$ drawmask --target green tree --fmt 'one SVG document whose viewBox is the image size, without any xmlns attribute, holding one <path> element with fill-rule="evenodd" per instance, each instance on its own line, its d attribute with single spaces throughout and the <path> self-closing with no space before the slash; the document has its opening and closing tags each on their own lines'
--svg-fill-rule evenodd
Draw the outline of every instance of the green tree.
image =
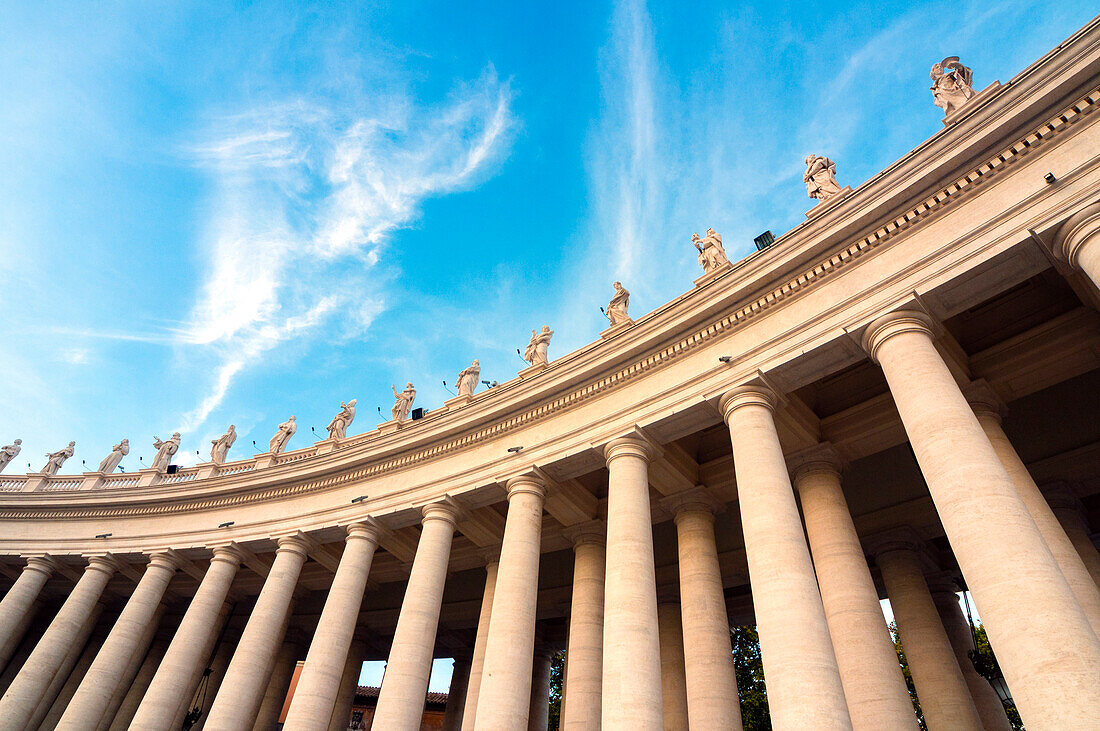
<svg viewBox="0 0 1100 731">
<path fill-rule="evenodd" d="M 551 677 L 549 703 L 548 730 L 555 731 L 559 730 L 564 671 L 564 652 L 559 652 L 554 656 L 551 667 Z"/>
<path fill-rule="evenodd" d="M 771 731 L 771 724 L 760 651 L 758 632 L 756 626 L 737 626 L 731 631 L 731 640 L 735 662 L 735 671 L 741 708 L 743 726 L 746 731 Z"/>
</svg>

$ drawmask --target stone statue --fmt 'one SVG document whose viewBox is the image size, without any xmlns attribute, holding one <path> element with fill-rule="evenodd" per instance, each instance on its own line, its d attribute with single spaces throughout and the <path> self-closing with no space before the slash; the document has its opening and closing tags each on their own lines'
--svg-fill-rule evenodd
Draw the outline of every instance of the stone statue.
<svg viewBox="0 0 1100 731">
<path fill-rule="evenodd" d="M 169 440 L 162 441 L 157 437 L 154 438 L 154 447 L 158 450 L 151 467 L 158 472 L 165 473 L 174 455 L 178 450 L 181 439 L 181 434 L 176 431 Z"/>
<path fill-rule="evenodd" d="M 543 326 L 541 332 L 532 331 L 532 336 L 522 357 L 532 365 L 548 365 L 548 347 L 551 339 L 554 333 L 550 330 L 549 326 Z"/>
<path fill-rule="evenodd" d="M 629 299 L 630 293 L 617 280 L 614 284 L 615 293 L 611 299 L 606 310 L 606 314 L 612 326 L 622 323 L 627 323 L 632 321 L 628 314 Z"/>
<path fill-rule="evenodd" d="M 345 438 L 347 429 L 351 424 L 355 416 L 357 400 L 353 399 L 347 403 L 341 402 L 341 411 L 332 419 L 327 427 L 330 439 L 341 439 Z"/>
<path fill-rule="evenodd" d="M 826 157 L 812 154 L 806 156 L 805 161 L 807 168 L 802 179 L 806 185 L 808 196 L 820 201 L 824 201 L 839 193 L 841 189 L 836 180 L 835 173 L 835 163 Z"/>
<path fill-rule="evenodd" d="M 211 460 L 214 464 L 222 464 L 226 461 L 227 453 L 234 443 L 237 437 L 235 426 L 231 424 L 228 428 L 227 432 L 217 439 L 212 441 Z"/>
<path fill-rule="evenodd" d="M 98 472 L 108 474 L 113 473 L 123 459 L 130 452 L 129 448 L 128 439 L 122 439 L 119 444 L 114 445 L 110 454 L 102 460 L 98 468 Z"/>
<path fill-rule="evenodd" d="M 407 419 L 413 403 L 416 393 L 412 383 L 408 382 L 405 388 L 402 392 L 398 393 L 394 385 L 391 385 L 396 401 L 391 411 L 393 420 L 401 422 Z"/>
<path fill-rule="evenodd" d="M 16 439 L 12 444 L 0 448 L 0 472 L 21 452 L 21 439 Z"/>
<path fill-rule="evenodd" d="M 946 116 L 957 110 L 975 95 L 972 86 L 972 69 L 961 64 L 958 57 L 947 57 L 932 67 L 930 74 L 933 83 L 930 88 L 933 92 L 935 106 L 943 108 Z"/>
<path fill-rule="evenodd" d="M 59 469 L 68 458 L 72 457 L 75 451 L 75 441 L 70 441 L 68 446 L 59 451 L 47 454 L 48 461 L 41 471 L 42 474 L 51 475 L 56 475 Z"/>
<path fill-rule="evenodd" d="M 287 421 L 279 424 L 277 433 L 273 436 L 269 442 L 269 450 L 271 454 L 276 455 L 282 453 L 285 449 L 287 443 L 296 431 L 296 417 L 291 415 Z"/>
<path fill-rule="evenodd" d="M 471 365 L 459 373 L 457 381 L 458 396 L 471 396 L 479 383 L 480 371 L 479 361 L 476 358 Z"/>
<path fill-rule="evenodd" d="M 697 233 L 692 233 L 692 241 L 698 251 L 698 262 L 704 269 L 704 273 L 708 273 L 729 262 L 724 250 L 722 243 L 721 235 L 716 233 L 713 228 L 707 228 L 706 237 L 701 239 Z"/>
</svg>

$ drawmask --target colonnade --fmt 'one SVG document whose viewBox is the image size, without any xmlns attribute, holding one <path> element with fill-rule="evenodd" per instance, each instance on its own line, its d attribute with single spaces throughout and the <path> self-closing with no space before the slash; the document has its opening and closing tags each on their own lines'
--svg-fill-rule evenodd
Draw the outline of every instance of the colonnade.
<svg viewBox="0 0 1100 731">
<path fill-rule="evenodd" d="M 900 529 L 860 540 L 842 492 L 843 461 L 829 444 L 784 455 L 774 417 L 783 397 L 757 381 L 730 389 L 717 401 L 730 435 L 747 566 L 773 724 L 778 728 L 914 728 L 915 718 L 884 619 L 865 548 L 882 576 L 928 726 L 933 729 L 1005 729 L 1008 721 L 991 690 L 966 662 L 967 629 L 947 579 L 937 576 L 917 535 Z M 875 319 L 862 331 L 862 342 L 883 373 L 946 534 L 1025 722 L 1036 728 L 1083 728 L 1095 723 L 1100 705 L 1100 593 L 1097 589 L 1097 554 L 1061 499 L 1048 503 L 1000 427 L 1001 406 L 979 382 L 964 392 L 934 345 L 937 324 L 919 310 L 900 310 Z M 608 484 L 606 517 L 566 529 L 574 554 L 562 724 L 565 729 L 741 728 L 741 716 L 715 532 L 715 514 L 725 508 L 704 485 L 681 491 L 660 501 L 675 520 L 679 594 L 657 594 L 649 469 L 658 447 L 639 433 L 603 445 Z M 97 621 L 105 586 L 121 566 L 111 554 L 89 555 L 84 572 L 0 698 L 0 729 L 24 729 L 54 717 L 58 729 L 180 728 L 226 620 L 228 595 L 245 555 L 235 544 L 213 545 L 211 562 L 171 639 L 154 642 L 167 589 L 182 561 L 171 549 L 150 551 L 148 565 L 120 614 L 77 674 L 72 673 Z M 486 577 L 475 642 L 455 666 L 447 729 L 542 729 L 551 650 L 535 641 L 544 502 L 551 487 L 534 471 L 507 482 L 508 508 L 500 551 L 486 554 Z M 276 555 L 203 719 L 206 728 L 248 730 L 277 714 L 298 650 L 286 637 L 300 573 L 315 544 L 303 533 L 278 534 Z M 350 708 L 349 692 L 366 648 L 353 637 L 382 528 L 366 516 L 345 526 L 345 546 L 307 651 L 285 729 L 339 729 Z M 375 712 L 375 729 L 418 729 L 430 675 L 452 542 L 463 509 L 448 499 L 423 506 L 420 534 Z M 0 604 L 0 666 L 11 660 L 32 622 L 37 597 L 59 563 L 49 556 L 33 554 Z"/>
</svg>

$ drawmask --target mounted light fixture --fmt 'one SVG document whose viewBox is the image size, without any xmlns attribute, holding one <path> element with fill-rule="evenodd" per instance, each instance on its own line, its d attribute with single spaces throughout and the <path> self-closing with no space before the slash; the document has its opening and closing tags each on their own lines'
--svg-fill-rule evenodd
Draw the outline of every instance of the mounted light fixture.
<svg viewBox="0 0 1100 731">
<path fill-rule="evenodd" d="M 369 498 L 367 497 L 369 496 L 363 495 L 355 498 L 351 500 L 351 503 L 354 504 L 359 503 Z"/>
<path fill-rule="evenodd" d="M 511 447 L 506 450 L 510 453 L 518 453 L 524 448 L 521 446 L 514 446 L 516 447 Z"/>
<path fill-rule="evenodd" d="M 1047 184 L 1054 184 L 1057 180 L 1056 176 L 1053 173 L 1049 172 L 1043 177 Z"/>
<path fill-rule="evenodd" d="M 721 356 L 717 359 L 722 363 L 726 363 L 727 364 L 731 362 L 733 358 L 731 357 L 733 356 L 724 355 L 726 356 Z"/>
<path fill-rule="evenodd" d="M 218 525 L 219 528 L 226 528 L 231 526 L 235 524 L 235 521 L 228 521 Z"/>
<path fill-rule="evenodd" d="M 106 533 L 102 534 L 97 534 L 95 537 L 98 539 L 104 539 L 112 536 L 114 534 L 112 533 Z"/>
</svg>

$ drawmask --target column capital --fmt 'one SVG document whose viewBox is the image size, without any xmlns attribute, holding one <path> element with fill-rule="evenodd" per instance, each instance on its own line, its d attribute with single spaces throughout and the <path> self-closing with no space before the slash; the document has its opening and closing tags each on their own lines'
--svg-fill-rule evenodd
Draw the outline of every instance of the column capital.
<svg viewBox="0 0 1100 731">
<path fill-rule="evenodd" d="M 58 561 L 48 554 L 24 554 L 25 564 L 23 571 L 31 570 L 38 571 L 50 577 L 58 567 Z"/>
<path fill-rule="evenodd" d="M 171 572 L 175 572 L 183 563 L 184 559 L 172 549 L 159 549 L 147 553 L 149 560 L 149 567 L 154 567 L 167 569 Z"/>
<path fill-rule="evenodd" d="M 546 499 L 547 488 L 543 481 L 536 476 L 531 474 L 525 474 L 509 479 L 506 483 L 507 497 L 510 501 L 514 495 L 525 493 L 535 495 L 542 500 Z"/>
<path fill-rule="evenodd" d="M 208 547 L 212 552 L 211 562 L 216 561 L 223 561 L 234 565 L 239 566 L 247 556 L 235 542 L 230 541 L 222 544 L 215 544 Z"/>
<path fill-rule="evenodd" d="M 894 552 L 909 552 L 921 557 L 925 550 L 925 544 L 923 540 L 914 529 L 908 526 L 903 526 L 875 534 L 863 540 L 863 544 L 869 554 L 878 560 L 880 556 Z"/>
<path fill-rule="evenodd" d="M 926 313 L 915 310 L 902 309 L 891 312 L 874 319 L 866 328 L 861 339 L 861 344 L 873 361 L 878 362 L 877 354 L 879 349 L 884 342 L 897 335 L 909 332 L 920 332 L 926 334 L 930 339 L 934 338 L 937 326 L 936 322 Z"/>
<path fill-rule="evenodd" d="M 805 475 L 815 473 L 822 473 L 833 474 L 839 479 L 841 473 L 846 465 L 842 457 L 832 444 L 828 442 L 823 442 L 792 454 L 786 457 L 787 466 L 796 489 L 799 489 L 799 478 Z"/>
<path fill-rule="evenodd" d="M 956 581 L 951 575 L 944 572 L 939 573 L 926 576 L 926 582 L 933 599 L 939 604 L 949 605 L 953 602 L 957 601 L 956 592 L 960 590 Z"/>
<path fill-rule="evenodd" d="M 1083 505 L 1069 484 L 1064 481 L 1054 481 L 1039 486 L 1040 490 L 1052 509 L 1066 509 L 1079 512 L 1083 510 Z"/>
<path fill-rule="evenodd" d="M 365 518 L 349 524 L 345 528 L 347 534 L 345 542 L 355 539 L 362 539 L 370 541 L 377 545 L 381 537 L 383 530 L 379 524 L 371 518 Z"/>
<path fill-rule="evenodd" d="M 1072 216 L 1060 227 L 1055 235 L 1052 246 L 1052 250 L 1055 256 L 1075 267 L 1078 267 L 1078 256 L 1085 244 L 1098 238 L 1100 234 L 1100 200 L 1086 207 Z"/>
<path fill-rule="evenodd" d="M 287 552 L 296 553 L 306 558 L 309 553 L 315 546 L 313 541 L 301 531 L 295 531 L 291 533 L 275 536 L 277 547 L 276 553 L 283 552 Z"/>
<path fill-rule="evenodd" d="M 984 379 L 977 379 L 962 390 L 976 416 L 980 417 L 994 418 L 998 423 L 1002 421 L 1007 409 L 1002 399 Z"/>
<path fill-rule="evenodd" d="M 774 413 L 779 403 L 779 397 L 772 389 L 764 385 L 750 385 L 737 386 L 726 393 L 719 399 L 719 409 L 728 424 L 731 415 L 737 408 L 750 405 L 763 406 Z"/>
<path fill-rule="evenodd" d="M 442 500 L 424 505 L 421 510 L 422 514 L 422 524 L 426 524 L 429 520 L 440 520 L 450 523 L 452 527 L 455 527 L 461 512 L 459 507 L 447 497 Z"/>
<path fill-rule="evenodd" d="M 120 561 L 113 554 L 107 553 L 93 553 L 84 555 L 89 564 L 85 567 L 85 572 L 93 570 L 101 571 L 109 576 L 113 576 L 122 566 Z"/>
<path fill-rule="evenodd" d="M 574 549 L 579 545 L 588 544 L 606 545 L 606 524 L 601 519 L 594 519 L 567 527 L 562 532 L 563 536 L 572 542 Z"/>
<path fill-rule="evenodd" d="M 477 554 L 483 564 L 486 568 L 491 565 L 499 563 L 500 558 L 501 544 L 496 544 L 498 545 L 481 548 L 477 551 Z"/>
<path fill-rule="evenodd" d="M 631 456 L 643 459 L 648 463 L 656 454 L 656 446 L 649 441 L 636 435 L 613 439 L 605 445 L 603 450 L 607 466 L 615 459 L 624 456 Z"/>
<path fill-rule="evenodd" d="M 690 513 L 705 513 L 712 522 L 715 514 L 725 509 L 725 504 L 719 499 L 705 486 L 699 485 L 670 495 L 660 500 L 659 504 L 674 515 L 674 522 L 678 525 L 683 515 Z"/>
</svg>

